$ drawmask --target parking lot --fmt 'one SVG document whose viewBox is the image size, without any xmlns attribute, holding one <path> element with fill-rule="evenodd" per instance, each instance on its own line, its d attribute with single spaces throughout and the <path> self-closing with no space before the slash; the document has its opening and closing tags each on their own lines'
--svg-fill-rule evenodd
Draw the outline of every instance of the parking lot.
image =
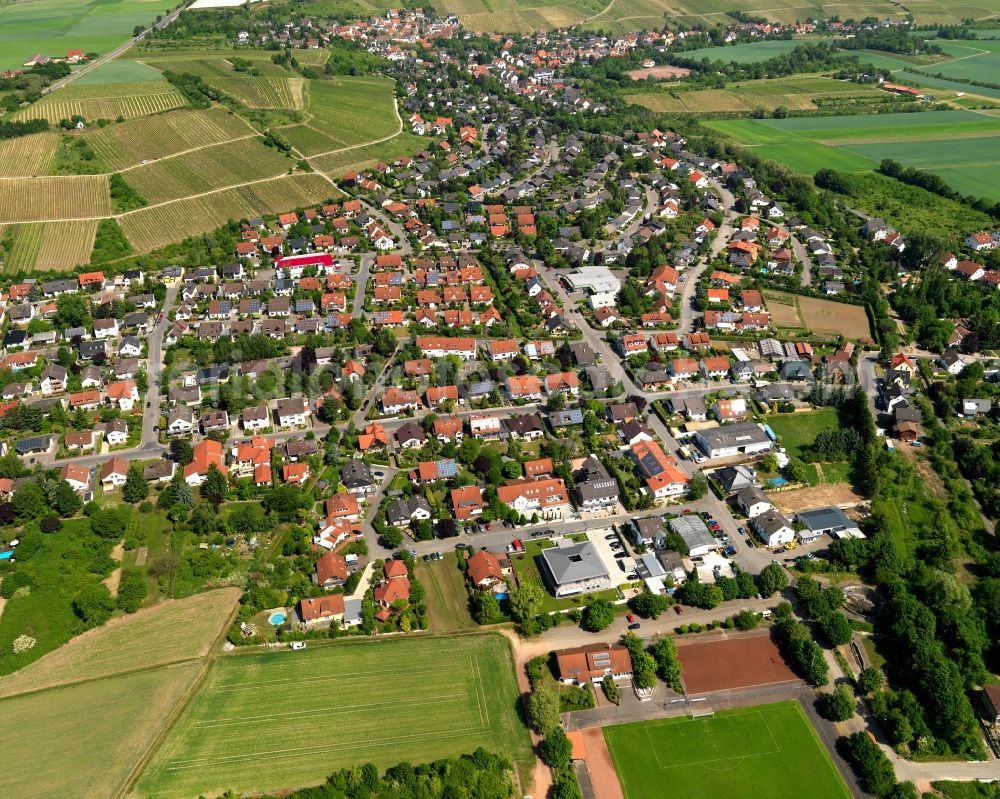
<svg viewBox="0 0 1000 799">
<path fill-rule="evenodd" d="M 627 553 L 627 549 L 617 550 L 612 547 L 613 541 L 607 540 L 607 536 L 614 534 L 613 528 L 609 527 L 588 530 L 588 537 L 609 573 L 612 583 L 616 587 L 624 583 L 633 581 L 638 578 L 628 578 L 630 571 L 621 569 L 618 564 L 619 560 L 623 560 L 634 568 L 634 559 L 627 555 L 625 559 L 616 559 L 615 554 L 622 551 Z M 620 537 L 616 535 L 614 540 L 620 542 Z"/>
</svg>

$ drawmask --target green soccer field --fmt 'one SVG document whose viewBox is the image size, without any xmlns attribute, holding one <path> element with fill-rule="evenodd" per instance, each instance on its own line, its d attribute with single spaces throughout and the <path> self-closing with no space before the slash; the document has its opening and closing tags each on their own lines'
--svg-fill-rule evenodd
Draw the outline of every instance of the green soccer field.
<svg viewBox="0 0 1000 799">
<path fill-rule="evenodd" d="M 797 799 L 806 795 L 812 799 L 848 799 L 851 795 L 797 702 L 786 702 L 720 713 L 696 720 L 687 717 L 604 727 L 604 734 L 626 799 L 666 799 L 681 796 L 724 797 L 728 799 Z"/>
<path fill-rule="evenodd" d="M 394 639 L 309 647 L 305 652 L 285 650 L 224 657 L 214 663 L 206 679 L 135 786 L 134 796 L 167 798 L 220 794 L 229 788 L 241 793 L 259 793 L 320 783 L 335 769 L 371 762 L 381 769 L 406 761 L 420 763 L 484 748 L 509 755 L 525 777 L 532 758 L 528 736 L 516 713 L 518 693 L 508 642 L 498 635 L 455 638 Z"/>
</svg>

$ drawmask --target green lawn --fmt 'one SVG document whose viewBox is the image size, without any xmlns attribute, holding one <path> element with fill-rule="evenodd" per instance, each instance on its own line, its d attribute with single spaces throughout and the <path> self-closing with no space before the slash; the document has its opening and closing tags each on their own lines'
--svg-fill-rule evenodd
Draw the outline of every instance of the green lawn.
<svg viewBox="0 0 1000 799">
<path fill-rule="evenodd" d="M 718 60 L 726 63 L 735 62 L 741 64 L 747 64 L 765 61 L 780 55 L 786 55 L 797 47 L 806 43 L 801 40 L 772 40 L 735 45 L 704 48 L 683 53 L 684 57 L 700 61 L 704 58 L 714 61 Z M 808 43 L 814 44 L 826 40 L 810 39 Z"/>
<path fill-rule="evenodd" d="M 74 81 L 78 85 L 89 85 L 158 80 L 162 78 L 162 74 L 156 69 L 138 61 L 117 59 L 96 68 Z"/>
<path fill-rule="evenodd" d="M 465 631 L 478 628 L 469 613 L 465 574 L 459 569 L 456 553 L 446 552 L 442 560 L 426 562 L 419 561 L 416 566 L 415 576 L 426 588 L 426 602 L 431 630 L 436 633 Z"/>
<path fill-rule="evenodd" d="M 847 799 L 851 795 L 797 702 L 785 702 L 725 712 L 707 718 L 691 719 L 687 717 L 604 727 L 604 735 L 621 782 L 625 799 L 665 799 L 680 796 L 725 797 L 729 799 L 794 799 L 807 795 L 811 799 Z"/>
<path fill-rule="evenodd" d="M 781 444 L 785 447 L 790 458 L 801 458 L 803 454 L 812 444 L 818 433 L 824 430 L 838 429 L 841 425 L 837 409 L 830 407 L 825 407 L 806 413 L 797 413 L 767 416 L 766 422 L 779 437 Z"/>
<path fill-rule="evenodd" d="M 69 50 L 79 49 L 88 52 L 107 53 L 132 36 L 133 29 L 138 25 L 149 26 L 156 16 L 174 7 L 174 0 L 93 0 L 83 3 L 78 0 L 22 0 L 0 6 L 0 69 L 19 67 L 35 53 L 64 58 Z"/>
<path fill-rule="evenodd" d="M 508 641 L 497 634 L 453 638 L 401 638 L 308 646 L 308 650 L 259 652 L 222 657 L 213 664 L 206 679 L 135 786 L 133 796 L 167 798 L 220 794 L 229 788 L 239 793 L 261 793 L 320 783 L 335 769 L 370 762 L 382 769 L 403 761 L 418 763 L 471 751 L 478 746 L 510 755 L 525 779 L 533 762 L 527 733 L 516 711 L 518 693 Z"/>
</svg>

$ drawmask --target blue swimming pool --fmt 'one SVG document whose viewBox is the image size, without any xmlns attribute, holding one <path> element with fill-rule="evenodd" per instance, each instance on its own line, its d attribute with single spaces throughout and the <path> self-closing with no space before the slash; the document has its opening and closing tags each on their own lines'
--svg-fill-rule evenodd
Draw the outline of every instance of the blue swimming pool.
<svg viewBox="0 0 1000 799">
<path fill-rule="evenodd" d="M 14 553 L 13 550 L 7 550 L 9 551 L 0 552 L 0 560 L 6 560 L 12 558 Z"/>
<path fill-rule="evenodd" d="M 499 593 L 494 596 L 498 600 L 503 600 L 508 599 L 508 594 L 506 593 Z"/>
<path fill-rule="evenodd" d="M 284 623 L 286 619 L 286 615 L 282 612 L 276 612 L 272 613 L 268 620 L 270 624 L 276 626 L 280 625 Z"/>
</svg>

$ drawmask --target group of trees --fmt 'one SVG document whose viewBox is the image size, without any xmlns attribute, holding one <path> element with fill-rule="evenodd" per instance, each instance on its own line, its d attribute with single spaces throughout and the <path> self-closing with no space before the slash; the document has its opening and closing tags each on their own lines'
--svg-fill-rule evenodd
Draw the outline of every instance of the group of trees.
<svg viewBox="0 0 1000 799">
<path fill-rule="evenodd" d="M 843 605 L 845 598 L 843 590 L 835 586 L 824 589 L 810 576 L 800 576 L 796 581 L 795 589 L 797 598 L 806 617 L 817 622 L 824 635 L 833 646 L 843 646 L 851 640 L 853 629 L 848 619 L 840 609 Z"/>
<path fill-rule="evenodd" d="M 809 629 L 804 624 L 793 619 L 790 616 L 781 620 L 777 625 L 777 630 L 779 645 L 787 662 L 795 672 L 816 686 L 821 686 L 827 684 L 829 669 L 821 648 L 815 641 Z"/>
<path fill-rule="evenodd" d="M 542 738 L 538 748 L 539 757 L 553 770 L 553 795 L 565 799 L 580 799 L 581 794 L 573 771 L 570 765 L 572 746 L 560 724 L 560 696 L 547 677 L 548 659 L 543 656 L 530 661 L 526 669 L 533 689 L 525 698 L 525 709 L 529 723 Z"/>
<path fill-rule="evenodd" d="M 846 754 L 864 790 L 880 799 L 916 799 L 919 795 L 913 783 L 897 783 L 894 767 L 887 757 L 866 732 L 857 732 L 845 739 Z"/>
</svg>

